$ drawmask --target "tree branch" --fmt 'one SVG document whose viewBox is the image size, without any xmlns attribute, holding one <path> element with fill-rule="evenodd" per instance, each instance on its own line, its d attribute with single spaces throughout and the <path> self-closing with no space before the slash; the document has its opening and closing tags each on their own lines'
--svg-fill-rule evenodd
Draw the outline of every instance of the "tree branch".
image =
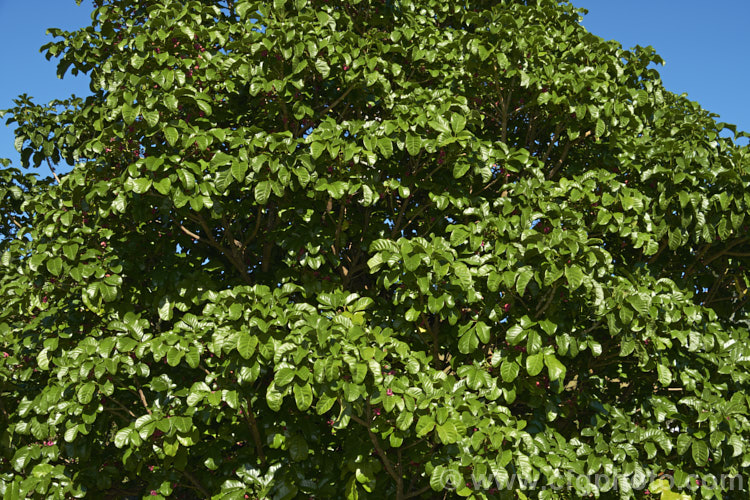
<svg viewBox="0 0 750 500">
<path fill-rule="evenodd" d="M 258 456 L 262 466 L 266 467 L 266 460 L 263 448 L 262 440 L 254 414 L 250 400 L 246 398 L 246 406 L 245 417 L 254 442 Z"/>
<path fill-rule="evenodd" d="M 195 487 L 205 498 L 210 498 L 211 495 L 197 480 L 188 470 L 183 470 L 182 473 Z"/>
<path fill-rule="evenodd" d="M 58 185 L 61 183 L 60 179 L 56 173 L 55 170 L 50 161 L 49 158 L 45 158 L 47 164 L 52 174 Z"/>
<path fill-rule="evenodd" d="M 135 379 L 135 383 L 137 388 L 137 392 L 141 402 L 149 415 L 152 415 L 152 411 L 149 408 L 149 406 L 144 393 L 140 384 L 137 379 Z"/>
<path fill-rule="evenodd" d="M 355 415 L 351 415 L 352 420 L 353 420 L 366 428 L 371 441 L 377 453 L 387 472 L 397 484 L 397 499 L 400 500 L 404 498 L 403 493 L 403 482 L 401 477 L 396 472 L 391 462 L 388 458 L 380 444 L 376 436 L 372 431 L 369 422 L 366 422 Z M 367 404 L 369 414 L 370 409 L 369 400 Z"/>
<path fill-rule="evenodd" d="M 331 112 L 333 109 L 335 107 L 342 102 L 350 92 L 354 90 L 357 86 L 357 84 L 353 84 L 348 88 L 346 89 L 342 95 L 332 102 L 326 110 L 324 114 L 325 115 Z"/>
</svg>

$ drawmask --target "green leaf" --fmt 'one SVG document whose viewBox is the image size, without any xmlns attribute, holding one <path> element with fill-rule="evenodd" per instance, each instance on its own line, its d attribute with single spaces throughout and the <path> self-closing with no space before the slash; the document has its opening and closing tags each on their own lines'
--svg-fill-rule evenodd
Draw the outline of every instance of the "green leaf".
<svg viewBox="0 0 750 500">
<path fill-rule="evenodd" d="M 300 434 L 295 434 L 287 440 L 287 448 L 291 457 L 293 461 L 303 461 L 307 459 L 309 454 L 309 449 L 308 445 L 306 441 Z"/>
<path fill-rule="evenodd" d="M 670 385 L 672 381 L 672 374 L 668 367 L 661 364 L 657 364 L 657 368 L 658 378 L 659 382 L 665 387 Z"/>
<path fill-rule="evenodd" d="M 422 142 L 421 138 L 415 135 L 411 134 L 406 135 L 405 143 L 407 151 L 411 156 L 417 156 L 420 151 Z"/>
<path fill-rule="evenodd" d="M 422 437 L 428 434 L 433 430 L 435 426 L 435 422 L 431 415 L 421 415 L 418 420 L 415 428 L 417 437 Z"/>
<path fill-rule="evenodd" d="M 402 411 L 398 416 L 396 420 L 396 427 L 403 431 L 407 431 L 411 425 L 413 421 L 413 414 L 408 411 Z"/>
<path fill-rule="evenodd" d="M 238 181 L 242 183 L 245 179 L 248 168 L 248 163 L 241 161 L 233 160 L 231 167 L 231 175 Z"/>
<path fill-rule="evenodd" d="M 164 128 L 163 132 L 167 141 L 171 146 L 175 146 L 177 142 L 178 138 L 178 133 L 176 129 L 172 127 L 168 126 L 168 127 Z"/>
<path fill-rule="evenodd" d="M 316 406 L 316 412 L 318 415 L 322 415 L 330 410 L 336 401 L 336 398 L 330 396 L 324 393 L 318 397 L 318 402 Z"/>
<path fill-rule="evenodd" d="M 266 401 L 268 406 L 272 411 L 277 412 L 280 410 L 283 403 L 284 394 L 279 391 L 276 387 L 275 383 L 271 383 L 268 388 L 266 392 Z"/>
<path fill-rule="evenodd" d="M 707 465 L 708 461 L 708 448 L 705 442 L 701 440 L 697 439 L 692 442 L 691 450 L 693 459 L 698 466 L 703 466 Z"/>
<path fill-rule="evenodd" d="M 126 428 L 121 429 L 115 434 L 114 443 L 117 448 L 121 448 L 128 443 L 130 434 L 133 432 L 133 429 L 129 427 L 124 427 Z"/>
<path fill-rule="evenodd" d="M 250 359 L 254 353 L 257 345 L 258 341 L 257 337 L 246 332 L 240 332 L 238 338 L 237 349 L 240 355 L 245 359 Z M 286 385 L 285 383 L 280 385 Z"/>
<path fill-rule="evenodd" d="M 462 131 L 465 127 L 466 121 L 465 117 L 457 113 L 453 113 L 451 117 L 451 127 L 454 133 L 457 134 Z"/>
<path fill-rule="evenodd" d="M 275 373 L 274 377 L 274 381 L 277 386 L 282 387 L 286 386 L 293 381 L 296 374 L 294 369 L 286 367 L 282 367 Z"/>
<path fill-rule="evenodd" d="M 598 119 L 596 123 L 595 134 L 596 137 L 602 137 L 605 131 L 605 124 L 602 119 Z"/>
<path fill-rule="evenodd" d="M 330 67 L 325 61 L 321 59 L 317 59 L 315 63 L 315 67 L 324 79 L 328 77 L 330 73 Z"/>
<path fill-rule="evenodd" d="M 544 361 L 549 373 L 549 377 L 551 381 L 560 380 L 564 380 L 566 375 L 566 368 L 557 358 L 554 354 L 544 354 Z"/>
<path fill-rule="evenodd" d="M 59 257 L 54 257 L 54 258 L 47 260 L 46 263 L 47 270 L 52 274 L 58 277 L 62 271 L 62 259 Z"/>
<path fill-rule="evenodd" d="M 506 335 L 506 339 L 510 344 L 514 346 L 520 343 L 526 339 L 527 333 L 521 326 L 517 324 L 507 330 Z"/>
<path fill-rule="evenodd" d="M 463 161 L 458 161 L 454 163 L 453 170 L 453 178 L 458 179 L 462 177 L 468 172 L 470 168 L 469 164 Z"/>
<path fill-rule="evenodd" d="M 508 359 L 503 359 L 501 366 L 501 376 L 504 382 L 509 383 L 513 382 L 516 378 L 520 370 L 519 365 L 515 362 Z"/>
<path fill-rule="evenodd" d="M 255 199 L 258 204 L 263 205 L 267 203 L 271 193 L 272 186 L 270 181 L 262 181 L 256 185 L 255 190 Z"/>
<path fill-rule="evenodd" d="M 584 274 L 581 268 L 575 264 L 565 268 L 565 276 L 567 280 L 571 291 L 576 290 L 582 283 L 584 278 Z"/>
<path fill-rule="evenodd" d="M 212 111 L 212 109 L 211 105 L 207 102 L 200 99 L 196 99 L 195 102 L 199 109 L 205 113 L 206 116 L 211 115 Z"/>
<path fill-rule="evenodd" d="M 629 302 L 636 311 L 644 315 L 648 313 L 649 303 L 648 297 L 641 294 L 634 294 L 627 297 L 627 302 Z"/>
<path fill-rule="evenodd" d="M 312 389 L 309 383 L 302 385 L 295 383 L 293 387 L 293 391 L 297 408 L 301 411 L 306 411 L 310 407 L 312 403 L 313 397 Z"/>
<path fill-rule="evenodd" d="M 436 426 L 437 433 L 441 442 L 444 444 L 452 444 L 458 442 L 460 437 L 458 432 L 455 426 L 450 420 L 441 425 L 440 424 Z"/>
<path fill-rule="evenodd" d="M 160 194 L 167 195 L 169 194 L 171 187 L 171 183 L 170 178 L 166 177 L 153 184 L 154 187 Z"/>
<path fill-rule="evenodd" d="M 539 374 L 542 370 L 544 366 L 544 353 L 538 353 L 528 356 L 526 359 L 526 365 L 527 373 L 531 376 L 535 376 Z"/>
<path fill-rule="evenodd" d="M 139 106 L 133 107 L 125 103 L 122 107 L 122 114 L 123 120 L 126 125 L 130 125 L 134 122 L 140 111 Z"/>
<path fill-rule="evenodd" d="M 517 278 L 516 286 L 516 290 L 519 295 L 523 296 L 526 288 L 534 273 L 531 269 L 525 269 L 520 271 Z"/>
<path fill-rule="evenodd" d="M 77 391 L 77 399 L 79 403 L 84 404 L 88 404 L 92 399 L 94 393 L 96 389 L 96 384 L 90 381 L 80 386 Z"/>
</svg>

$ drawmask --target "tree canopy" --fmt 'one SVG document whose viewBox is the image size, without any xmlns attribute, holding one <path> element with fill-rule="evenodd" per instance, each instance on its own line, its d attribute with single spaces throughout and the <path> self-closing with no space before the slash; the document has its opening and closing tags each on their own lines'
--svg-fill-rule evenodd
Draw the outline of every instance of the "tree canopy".
<svg viewBox="0 0 750 500">
<path fill-rule="evenodd" d="M 627 49 L 586 32 L 574 5 L 554 0 L 444 2 L 435 0 L 94 0 L 91 26 L 72 32 L 50 29 L 56 40 L 42 48 L 59 70 L 89 77 L 92 95 L 38 104 L 22 95 L 4 115 L 14 127 L 23 168 L 40 169 L 41 176 L 3 162 L 0 178 L 0 486 L 3 497 L 312 498 L 526 498 L 512 478 L 537 484 L 525 494 L 540 498 L 632 498 L 658 475 L 674 478 L 674 491 L 729 498 L 747 494 L 748 485 L 694 481 L 695 477 L 746 475 L 750 464 L 748 287 L 750 150 L 735 143 L 741 134 L 695 103 L 665 90 L 653 65 L 662 62 L 651 47 Z M 678 498 L 657 480 L 651 494 Z"/>
</svg>

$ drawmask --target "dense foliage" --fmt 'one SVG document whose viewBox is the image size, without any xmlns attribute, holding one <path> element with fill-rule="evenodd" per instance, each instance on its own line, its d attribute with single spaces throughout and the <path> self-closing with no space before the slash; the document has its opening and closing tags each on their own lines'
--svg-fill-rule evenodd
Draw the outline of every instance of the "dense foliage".
<svg viewBox="0 0 750 500">
<path fill-rule="evenodd" d="M 134 497 L 213 498 L 512 498 L 524 494 L 501 485 L 508 478 L 539 482 L 525 494 L 540 498 L 629 497 L 644 494 L 632 480 L 667 473 L 687 494 L 722 497 L 722 489 L 694 482 L 691 475 L 747 474 L 750 466 L 748 287 L 749 150 L 696 104 L 665 90 L 651 64 L 661 61 L 649 47 L 628 50 L 587 33 L 574 6 L 552 0 L 451 2 L 436 0 L 95 0 L 91 26 L 74 32 L 50 31 L 57 39 L 43 48 L 65 72 L 90 76 L 91 96 L 37 105 L 24 95 L 6 113 L 25 167 L 58 169 L 45 178 L 9 166 L 0 169 L 0 294 L 0 491 L 5 498 Z M 748 486 L 724 486 L 723 498 L 746 498 Z M 615 476 L 615 484 L 583 479 L 563 488 L 570 477 Z M 665 481 L 655 481 L 650 494 L 673 498 Z"/>
</svg>

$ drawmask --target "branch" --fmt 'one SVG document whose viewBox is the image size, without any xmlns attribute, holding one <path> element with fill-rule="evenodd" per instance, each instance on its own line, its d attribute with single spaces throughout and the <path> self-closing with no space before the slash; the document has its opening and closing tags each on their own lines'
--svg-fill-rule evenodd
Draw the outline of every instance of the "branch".
<svg viewBox="0 0 750 500">
<path fill-rule="evenodd" d="M 560 157 L 556 163 L 554 168 L 549 172 L 548 179 L 553 178 L 562 166 L 566 158 L 571 147 L 581 142 L 584 138 L 588 136 L 588 132 L 585 136 L 580 136 L 576 139 L 572 141 L 567 142 L 563 149 Z"/>
<path fill-rule="evenodd" d="M 745 237 L 740 239 L 736 240 L 730 244 L 721 251 L 713 255 L 709 258 L 705 260 L 703 264 L 707 265 L 720 257 L 728 254 L 729 250 L 742 243 L 750 239 L 749 237 Z"/>
<path fill-rule="evenodd" d="M 549 144 L 546 150 L 542 159 L 545 163 L 547 161 L 555 144 L 559 141 L 561 132 L 563 127 L 563 123 L 558 123 L 556 126 Z"/>
<path fill-rule="evenodd" d="M 116 404 L 130 415 L 131 417 L 136 418 L 136 416 L 131 410 L 126 407 L 116 399 L 111 397 L 108 397 L 108 399 Z"/>
<path fill-rule="evenodd" d="M 371 441 L 388 474 L 390 475 L 397 484 L 397 498 L 403 498 L 403 483 L 402 478 L 398 476 L 391 462 L 386 455 L 379 442 L 376 435 L 373 433 L 369 424 L 355 415 L 351 415 L 352 420 L 353 420 L 366 428 Z M 369 401 L 368 403 L 368 411 L 369 409 Z"/>
<path fill-rule="evenodd" d="M 212 496 L 197 480 L 189 471 L 183 469 L 182 473 L 196 488 L 206 499 Z"/>
<path fill-rule="evenodd" d="M 401 230 L 404 230 L 418 217 L 428 208 L 434 204 L 431 200 L 430 202 L 423 204 L 420 208 L 416 210 L 409 220 L 404 226 Z"/>
<path fill-rule="evenodd" d="M 345 203 L 341 203 L 340 206 L 338 218 L 336 226 L 333 248 L 332 249 L 334 254 L 338 255 L 340 248 L 340 239 L 342 227 L 344 221 L 345 211 Z"/>
<path fill-rule="evenodd" d="M 664 239 L 661 244 L 656 254 L 652 256 L 650 260 L 648 262 L 649 265 L 653 264 L 664 250 L 667 247 L 668 239 Z"/>
<path fill-rule="evenodd" d="M 199 223 L 206 234 L 207 239 L 200 236 L 186 228 L 181 224 L 175 222 L 184 233 L 193 238 L 199 241 L 201 241 L 216 249 L 229 260 L 230 263 L 238 270 L 245 281 L 251 284 L 251 280 L 242 262 L 237 258 L 233 251 L 228 250 L 216 242 L 206 222 L 200 214 L 195 217 L 187 216 L 191 219 Z"/>
<path fill-rule="evenodd" d="M 262 441 L 255 417 L 253 411 L 250 400 L 246 398 L 246 406 L 245 417 L 250 431 L 262 466 L 266 467 L 266 460 L 263 449 Z"/>
<path fill-rule="evenodd" d="M 143 405 L 149 415 L 152 415 L 152 411 L 149 408 L 149 406 L 144 393 L 142 389 L 140 384 L 136 378 L 135 382 L 137 389 L 138 394 Z"/>
<path fill-rule="evenodd" d="M 331 112 L 333 109 L 335 107 L 345 99 L 347 95 L 357 87 L 357 85 L 356 84 L 352 84 L 345 92 L 329 105 L 324 114 L 325 115 Z"/>
<path fill-rule="evenodd" d="M 59 184 L 61 183 L 60 179 L 56 173 L 49 159 L 50 158 L 45 158 L 46 162 L 47 163 L 52 174 L 58 185 Z"/>
<path fill-rule="evenodd" d="M 688 277 L 692 274 L 695 267 L 697 263 L 699 263 L 710 247 L 709 243 L 704 245 L 696 257 L 696 258 L 685 272 L 684 278 Z"/>
<path fill-rule="evenodd" d="M 431 485 L 427 485 L 427 486 L 420 488 L 420 489 L 406 495 L 404 499 L 407 499 L 419 496 L 431 489 Z"/>
<path fill-rule="evenodd" d="M 404 200 L 403 200 L 398 217 L 395 223 L 392 231 L 390 237 L 392 239 L 398 233 L 401 222 L 405 213 L 407 207 L 414 193 L 415 192 L 410 192 L 409 196 Z"/>
<path fill-rule="evenodd" d="M 243 247 L 247 247 L 247 246 L 257 235 L 260 227 L 262 216 L 261 218 L 262 212 L 262 207 L 259 206 L 257 210 L 255 227 L 253 231 L 250 236 L 243 241 Z"/>
<path fill-rule="evenodd" d="M 554 295 L 558 287 L 560 282 L 558 280 L 554 285 L 545 302 L 538 310 L 535 316 L 535 319 L 538 319 L 547 309 L 551 304 L 554 298 Z"/>
</svg>

